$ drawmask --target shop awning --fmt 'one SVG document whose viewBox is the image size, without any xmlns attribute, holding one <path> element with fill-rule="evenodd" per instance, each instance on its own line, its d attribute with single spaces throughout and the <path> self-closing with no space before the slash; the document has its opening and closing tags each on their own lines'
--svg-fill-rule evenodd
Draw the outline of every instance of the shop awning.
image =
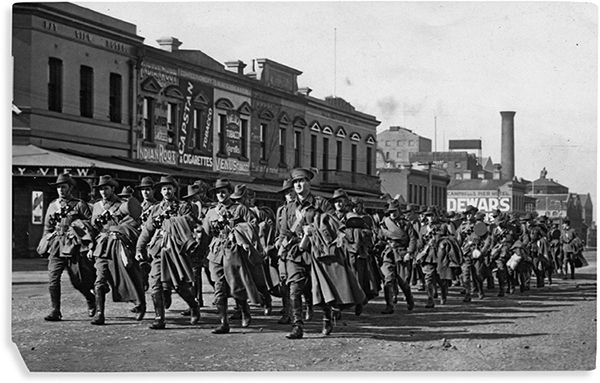
<svg viewBox="0 0 600 383">
<path fill-rule="evenodd" d="M 92 168 L 112 170 L 127 171 L 152 174 L 154 171 L 138 167 L 126 166 L 100 160 L 88 158 L 81 156 L 44 149 L 38 147 L 33 145 L 12 145 L 12 165 L 25 167 L 28 166 L 53 167 L 70 168 Z"/>
</svg>

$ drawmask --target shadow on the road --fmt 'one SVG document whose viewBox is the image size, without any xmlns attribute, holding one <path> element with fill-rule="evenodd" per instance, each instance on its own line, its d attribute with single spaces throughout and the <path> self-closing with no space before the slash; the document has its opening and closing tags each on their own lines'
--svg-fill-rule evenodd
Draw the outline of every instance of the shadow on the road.
<svg viewBox="0 0 600 383">
<path fill-rule="evenodd" d="M 483 300 L 476 297 L 469 303 L 464 303 L 458 289 L 452 287 L 447 304 L 437 305 L 432 309 L 425 308 L 426 296 L 421 292 L 414 293 L 416 302 L 414 310 L 408 311 L 403 301 L 395 305 L 395 314 L 383 316 L 380 312 L 386 305 L 381 296 L 376 298 L 366 305 L 361 316 L 356 316 L 352 310 L 344 311 L 341 320 L 336 321 L 333 333 L 326 337 L 320 334 L 322 323 L 320 310 L 315 309 L 315 318 L 309 322 L 305 322 L 305 337 L 330 339 L 345 338 L 368 338 L 396 342 L 418 342 L 448 339 L 500 339 L 533 337 L 548 334 L 542 333 L 521 333 L 516 325 L 518 321 L 524 319 L 534 319 L 573 305 L 569 302 L 585 300 L 595 301 L 597 292 L 596 283 L 590 283 L 594 278 L 578 278 L 574 280 L 556 282 L 552 285 L 539 288 L 533 287 L 528 291 L 497 297 L 497 290 L 485 290 L 486 296 Z M 277 325 L 278 315 L 268 316 L 253 316 L 253 325 L 248 329 L 236 328 L 240 321 L 231 321 L 232 331 L 248 333 L 261 332 L 281 332 L 283 336 L 291 329 L 291 325 Z M 217 315 L 208 314 L 203 316 L 204 326 L 212 322 L 217 327 L 218 321 Z M 497 329 L 490 332 L 477 331 L 478 326 L 491 326 Z M 506 331 L 507 327 L 514 326 L 514 331 Z M 202 308 L 208 312 L 214 312 L 209 308 Z M 175 323 L 181 322 L 175 318 Z"/>
</svg>

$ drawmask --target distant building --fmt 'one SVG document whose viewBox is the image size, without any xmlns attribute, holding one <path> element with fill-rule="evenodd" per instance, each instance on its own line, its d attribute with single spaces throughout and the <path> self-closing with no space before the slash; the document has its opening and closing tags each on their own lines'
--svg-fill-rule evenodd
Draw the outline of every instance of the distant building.
<svg viewBox="0 0 600 383">
<path fill-rule="evenodd" d="M 570 219 L 572 227 L 576 230 L 583 240 L 587 242 L 588 236 L 588 230 L 592 225 L 592 221 L 593 207 L 590 199 L 586 196 L 585 201 L 586 205 L 585 209 L 579 194 L 569 192 L 569 188 L 547 177 L 548 171 L 544 168 L 540 173 L 540 178 L 526 183 L 526 194 L 536 199 L 535 211 L 541 216 L 544 215 L 551 218 L 562 220 L 566 218 Z M 584 215 L 586 215 L 589 223 L 584 222 Z"/>
<path fill-rule="evenodd" d="M 432 148 L 432 143 L 431 139 L 420 136 L 408 129 L 398 126 L 391 126 L 388 130 L 378 133 L 377 138 L 378 145 L 377 149 L 380 154 L 377 158 L 377 169 L 397 167 L 411 163 L 410 158 L 410 153 L 425 152 L 431 152 Z"/>
<path fill-rule="evenodd" d="M 446 200 L 447 188 L 450 181 L 446 173 L 435 168 L 431 168 L 431 181 L 429 175 L 429 171 L 427 167 L 415 168 L 411 165 L 407 165 L 400 168 L 379 169 L 379 175 L 381 180 L 382 192 L 388 194 L 392 197 L 401 196 L 406 203 L 414 205 L 425 206 L 437 206 L 446 209 Z"/>
</svg>

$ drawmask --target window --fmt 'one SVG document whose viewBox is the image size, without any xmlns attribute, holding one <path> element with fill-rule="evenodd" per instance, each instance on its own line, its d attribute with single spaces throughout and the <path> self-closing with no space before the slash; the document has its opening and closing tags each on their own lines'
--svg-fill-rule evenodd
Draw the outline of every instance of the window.
<svg viewBox="0 0 600 383">
<path fill-rule="evenodd" d="M 317 166 L 317 136 L 315 135 L 311 135 L 311 167 L 316 168 Z"/>
<path fill-rule="evenodd" d="M 189 144 L 191 148 L 200 149 L 201 147 L 201 138 L 202 116 L 202 109 L 194 109 L 193 113 L 192 138 Z"/>
<path fill-rule="evenodd" d="M 401 158 L 402 156 L 402 152 L 397 152 L 396 155 L 397 158 Z"/>
<path fill-rule="evenodd" d="M 280 158 L 279 160 L 280 164 L 286 164 L 286 152 L 285 154 L 286 148 L 286 129 L 284 128 L 280 128 L 279 131 L 279 148 Z"/>
<path fill-rule="evenodd" d="M 414 140 L 409 140 L 408 142 L 408 146 L 414 146 L 415 143 Z"/>
<path fill-rule="evenodd" d="M 328 170 L 329 152 L 329 139 L 324 137 L 323 140 L 323 151 L 322 164 L 323 170 Z"/>
<path fill-rule="evenodd" d="M 336 171 L 341 171 L 342 169 L 342 143 L 341 141 L 337 141 L 336 144 L 337 148 L 336 161 Z"/>
<path fill-rule="evenodd" d="M 366 174 L 368 175 L 372 175 L 372 149 L 371 147 L 367 147 L 366 158 Z"/>
<path fill-rule="evenodd" d="M 87 66 L 80 66 L 80 116 L 92 118 L 93 116 L 93 69 Z"/>
<path fill-rule="evenodd" d="M 265 123 L 261 123 L 260 126 L 260 159 L 262 160 L 266 160 L 266 142 L 267 124 Z"/>
<path fill-rule="evenodd" d="M 460 180 L 464 177 L 462 177 L 462 173 L 456 173 L 455 172 L 454 177 L 456 180 Z"/>
<path fill-rule="evenodd" d="M 178 123 L 178 104 L 170 102 L 167 105 L 167 123 L 168 145 L 174 145 L 176 140 L 176 135 Z"/>
<path fill-rule="evenodd" d="M 391 146 L 391 142 L 393 141 L 388 140 L 385 142 L 385 146 Z"/>
<path fill-rule="evenodd" d="M 109 118 L 111 122 L 121 123 L 122 115 L 122 99 L 123 101 L 122 92 L 122 79 L 121 75 L 115 73 L 111 73 L 109 80 Z"/>
<path fill-rule="evenodd" d="M 299 131 L 295 131 L 294 134 L 294 167 L 300 167 L 301 165 L 301 132 Z"/>
<path fill-rule="evenodd" d="M 397 142 L 397 146 L 402 146 L 404 143 L 404 141 L 402 140 L 398 140 Z"/>
<path fill-rule="evenodd" d="M 58 112 L 62 112 L 62 99 L 63 77 L 63 65 L 62 60 L 54 58 L 49 58 L 48 89 L 48 110 Z"/>
<path fill-rule="evenodd" d="M 246 158 L 248 158 L 248 120 L 244 119 L 241 119 L 240 132 L 240 156 Z"/>
<path fill-rule="evenodd" d="M 226 148 L 226 116 L 222 114 L 219 114 L 219 127 L 218 129 L 219 149 L 218 153 L 222 155 L 227 155 Z"/>
<path fill-rule="evenodd" d="M 458 161 L 455 162 L 455 167 L 456 169 L 460 169 L 462 167 L 462 163 Z"/>
<path fill-rule="evenodd" d="M 351 171 L 352 173 L 356 173 L 357 169 L 357 145 L 353 144 L 352 143 L 351 150 Z"/>
<path fill-rule="evenodd" d="M 149 142 L 153 142 L 153 137 L 154 105 L 154 100 L 146 96 L 143 101 L 143 140 Z"/>
<path fill-rule="evenodd" d="M 448 167 L 448 163 L 444 161 L 442 164 L 442 168 L 445 169 L 449 168 Z"/>
</svg>

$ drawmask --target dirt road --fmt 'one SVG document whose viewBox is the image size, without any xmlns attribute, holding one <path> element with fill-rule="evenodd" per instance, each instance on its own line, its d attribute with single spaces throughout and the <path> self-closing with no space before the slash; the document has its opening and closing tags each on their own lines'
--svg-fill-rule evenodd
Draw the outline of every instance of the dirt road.
<svg viewBox="0 0 600 383">
<path fill-rule="evenodd" d="M 41 261 L 33 262 L 38 270 L 31 270 L 32 266 L 13 264 L 12 301 L 12 339 L 28 369 L 33 372 L 248 371 L 555 371 L 594 370 L 596 365 L 597 311 L 596 252 L 586 252 L 590 266 L 579 269 L 575 281 L 556 278 L 553 285 L 499 298 L 493 290 L 483 299 L 464 304 L 458 288 L 452 288 L 446 305 L 425 309 L 425 293 L 415 291 L 416 307 L 409 313 L 404 302 L 399 302 L 392 316 L 380 315 L 384 305 L 382 296 L 366 305 L 363 315 L 356 317 L 353 312 L 345 312 L 330 336 L 320 335 L 320 312 L 306 325 L 305 339 L 293 341 L 284 338 L 291 326 L 277 324 L 278 315 L 263 316 L 259 308 L 253 309 L 253 323 L 248 329 L 241 329 L 239 321 L 233 321 L 232 333 L 225 335 L 215 335 L 210 332 L 219 323 L 214 306 L 203 307 L 200 324 L 192 327 L 180 313 L 186 306 L 177 296 L 167 314 L 167 330 L 159 331 L 147 329 L 153 318 L 151 303 L 145 320 L 137 323 L 129 311 L 133 304 L 108 302 L 106 326 L 92 326 L 86 314 L 84 299 L 70 285 L 67 278 L 63 278 L 63 321 L 56 323 L 45 322 L 42 318 L 49 310 L 46 277 Z M 205 286 L 205 303 L 211 303 L 211 287 Z M 275 299 L 277 313 L 281 302 Z M 573 377 L 590 377 L 584 373 Z"/>
</svg>

